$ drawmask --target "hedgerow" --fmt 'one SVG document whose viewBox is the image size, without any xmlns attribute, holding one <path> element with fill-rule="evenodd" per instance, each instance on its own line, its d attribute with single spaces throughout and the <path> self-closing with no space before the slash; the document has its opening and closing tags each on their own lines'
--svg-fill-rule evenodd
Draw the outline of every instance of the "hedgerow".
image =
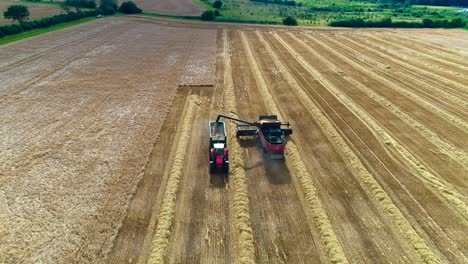
<svg viewBox="0 0 468 264">
<path fill-rule="evenodd" d="M 421 22 L 396 21 L 392 21 L 391 18 L 385 18 L 381 20 L 375 21 L 370 20 L 366 21 L 361 18 L 353 18 L 351 19 L 337 20 L 329 23 L 330 26 L 335 27 L 375 27 L 398 28 L 463 28 L 468 24 L 460 18 L 450 20 L 446 19 L 425 19 Z"/>
<path fill-rule="evenodd" d="M 20 24 L 16 24 L 4 26 L 0 26 L 0 38 L 6 36 L 18 34 L 29 30 L 48 27 L 54 25 L 66 22 L 70 22 L 76 20 L 87 17 L 91 17 L 96 15 L 96 11 L 87 11 L 81 12 L 71 12 L 67 14 L 62 14 L 50 17 L 37 20 L 30 21 L 26 21 Z"/>
</svg>

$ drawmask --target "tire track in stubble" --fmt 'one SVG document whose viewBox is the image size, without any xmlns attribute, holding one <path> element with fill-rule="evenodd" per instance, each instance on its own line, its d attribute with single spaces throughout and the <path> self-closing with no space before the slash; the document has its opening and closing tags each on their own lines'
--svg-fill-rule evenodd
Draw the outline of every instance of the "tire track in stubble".
<svg viewBox="0 0 468 264">
<path fill-rule="evenodd" d="M 196 111 L 201 103 L 199 97 L 195 95 L 191 95 L 189 99 L 188 105 L 184 112 L 185 114 L 182 124 L 181 133 L 178 140 L 176 152 L 173 161 L 162 202 L 158 218 L 158 222 L 152 242 L 152 248 L 147 263 L 151 264 L 158 263 L 164 263 L 165 253 L 169 242 L 169 238 L 171 234 L 171 230 L 174 220 L 178 189 L 179 189 L 181 177 L 183 176 L 185 158 L 187 153 L 186 150 L 190 139 L 191 131 Z"/>
<path fill-rule="evenodd" d="M 382 42 L 392 47 L 396 47 L 412 53 L 418 54 L 419 56 L 434 60 L 440 63 L 450 65 L 454 67 L 463 69 L 464 70 L 468 70 L 468 67 L 465 66 L 459 63 L 452 62 L 445 59 L 439 58 L 435 56 L 429 55 L 425 53 L 418 50 L 409 48 L 403 45 L 401 45 L 395 42 L 391 42 L 381 37 L 377 37 L 373 35 L 369 34 L 364 34 L 364 36 L 378 42 Z"/>
<path fill-rule="evenodd" d="M 468 90 L 468 86 L 457 81 L 448 78 L 436 73 L 415 66 L 405 61 L 405 58 L 401 54 L 390 48 L 384 48 L 380 45 L 376 43 L 365 38 L 360 38 L 360 41 L 367 44 L 367 45 L 362 44 L 357 41 L 352 39 L 348 36 L 342 35 L 348 41 L 364 49 L 372 52 L 385 59 L 401 66 L 405 69 L 407 68 L 412 70 L 407 70 L 408 73 L 399 73 L 410 77 L 407 78 L 413 81 L 414 78 L 419 78 L 424 79 L 429 82 L 436 83 L 430 86 L 436 89 L 442 93 L 447 93 L 444 89 L 440 89 L 437 83 L 444 86 L 445 89 L 449 89 L 460 92 Z M 461 75 L 461 74 L 445 68 L 435 69 L 438 71 L 442 70 L 452 75 L 457 76 Z M 417 61 L 416 57 L 411 57 L 412 61 L 416 62 Z M 412 73 L 417 71 L 420 75 L 416 75 Z M 463 78 L 467 78 L 467 76 L 462 75 Z M 393 56 L 388 55 L 384 53 L 389 53 Z M 467 94 L 461 93 L 465 96 Z M 430 76 L 430 78 L 425 76 Z M 464 103 L 466 106 L 466 101 Z M 454 88 L 457 87 L 458 89 Z"/>
<path fill-rule="evenodd" d="M 67 59 L 51 69 L 47 70 L 45 73 L 39 74 L 34 77 L 26 83 L 21 85 L 22 88 L 14 89 L 14 91 L 1 96 L 0 95 L 0 100 L 4 100 L 4 99 L 12 96 L 13 95 L 18 94 L 27 89 L 32 85 L 44 79 L 58 71 L 75 60 L 84 53 L 85 53 L 101 45 L 106 42 L 119 36 L 124 30 L 134 25 L 131 24 L 122 24 L 116 28 L 112 28 L 112 30 L 108 30 L 105 35 L 103 34 L 100 35 L 101 40 L 96 42 L 78 53 L 73 53 L 73 55 Z M 73 44 L 77 46 L 84 44 L 80 42 L 83 40 L 83 39 L 73 42 Z M 85 38 L 84 41 L 85 41 L 91 38 Z M 50 52 L 56 51 L 55 49 Z"/>
<path fill-rule="evenodd" d="M 458 90 L 453 88 L 453 86 L 446 84 L 439 84 L 435 83 L 437 79 L 444 78 L 422 69 L 409 64 L 401 60 L 398 60 L 390 56 L 378 51 L 374 48 L 369 47 L 375 45 L 372 43 L 368 43 L 369 45 L 364 45 L 356 41 L 345 35 L 341 36 L 346 39 L 346 41 L 355 45 L 365 50 L 372 52 L 375 56 L 385 58 L 386 61 L 391 61 L 396 64 L 401 66 L 404 69 L 409 68 L 413 71 L 405 70 L 409 73 L 399 72 L 399 76 L 404 75 L 406 80 L 418 83 L 421 87 L 424 87 L 430 92 L 422 91 L 430 96 L 433 96 L 432 92 L 436 89 L 438 94 L 442 94 L 453 102 L 466 107 L 468 104 L 467 100 L 461 99 L 459 98 L 466 96 Z M 347 50 L 352 53 L 356 53 L 358 52 L 344 42 L 339 42 L 327 36 L 321 35 L 324 38 Z M 360 56 L 364 57 L 368 60 L 383 66 L 384 64 L 376 59 L 371 58 L 359 52 Z M 385 49 L 385 51 L 395 56 L 399 54 L 389 49 Z M 419 72 L 420 75 L 413 74 L 412 71 Z M 433 79 L 425 77 L 427 75 L 431 75 Z M 446 90 L 450 90 L 456 94 L 454 94 Z"/>
<path fill-rule="evenodd" d="M 468 123 L 464 120 L 452 114 L 447 111 L 442 109 L 423 99 L 418 95 L 412 91 L 408 90 L 392 81 L 386 77 L 380 75 L 370 70 L 365 67 L 360 65 L 352 60 L 342 55 L 343 60 L 357 69 L 376 80 L 398 92 L 418 104 L 422 106 L 444 118 L 463 130 L 468 132 Z"/>
<path fill-rule="evenodd" d="M 353 151 L 328 118 L 323 114 L 318 106 L 313 102 L 294 77 L 286 70 L 282 72 L 287 81 L 296 92 L 303 103 L 314 116 L 330 142 L 333 142 L 336 149 L 345 162 L 350 171 L 354 174 L 362 185 L 363 189 L 367 192 L 370 197 L 373 197 L 375 202 L 379 205 L 378 207 L 396 226 L 399 232 L 407 242 L 419 255 L 422 260 L 426 263 L 441 263 L 440 259 L 411 225 L 386 192 L 362 163 L 359 158 Z M 307 65 L 308 63 L 277 35 L 273 34 L 280 44 L 302 64 Z M 328 81 L 319 77 L 321 75 L 314 69 L 306 69 L 325 87 L 329 87 Z"/>
<path fill-rule="evenodd" d="M 367 95 L 382 106 L 394 114 L 402 120 L 408 125 L 412 127 L 416 130 L 446 155 L 456 161 L 468 171 L 468 153 L 441 138 L 434 132 L 402 110 L 385 97 L 378 94 L 364 84 L 349 75 L 342 74 L 341 77 L 342 77 L 351 83 L 357 88 Z M 325 64 L 336 71 L 341 71 L 341 68 L 314 50 L 309 48 L 307 49 Z M 344 56 L 316 40 L 314 41 L 344 61 Z M 288 34 L 298 42 L 302 41 L 292 34 Z M 308 45 L 302 42 L 304 46 L 308 46 Z"/>
<path fill-rule="evenodd" d="M 69 64 L 78 58 L 83 54 L 91 50 L 97 46 L 107 42 L 120 34 L 121 30 L 116 31 L 118 32 L 111 32 L 102 40 L 90 46 L 84 50 L 74 55 L 66 61 L 62 63 L 50 70 L 45 73 L 35 77 L 34 79 L 30 81 L 21 89 L 17 89 L 13 92 L 0 98 L 2 100 L 14 94 L 20 93 L 21 91 L 25 90 L 31 86 L 35 83 L 53 74 L 65 65 Z M 3 169 L 9 167 L 13 168 L 24 167 L 33 164 L 37 157 L 43 156 L 49 153 L 50 149 L 45 151 L 33 150 L 37 147 L 33 144 L 35 144 L 43 139 L 43 136 L 34 141 L 31 141 L 29 145 L 34 145 L 34 147 L 28 151 L 23 151 L 24 155 L 22 156 L 27 156 L 31 153 L 34 153 L 31 159 L 19 157 L 18 159 L 13 160 L 9 163 L 2 164 Z M 48 128 L 49 134 L 65 127 L 72 122 L 75 121 L 71 119 L 62 123 L 58 122 L 54 122 L 47 126 Z M 26 135 L 22 135 L 22 138 L 31 137 L 37 134 L 30 134 L 35 132 L 39 133 L 40 130 L 34 130 Z M 67 136 L 68 140 L 61 145 L 65 146 L 73 140 Z M 131 26 L 129 24 L 125 24 L 117 29 L 123 29 Z M 0 154 L 5 155 L 5 150 L 0 149 Z M 94 99 L 93 102 L 98 102 L 100 99 Z M 103 104 L 102 104 L 97 108 L 102 108 Z M 110 90 L 107 94 L 113 93 Z M 40 107 L 45 107 L 46 104 L 44 104 Z M 97 109 L 94 109 L 93 112 L 97 111 Z M 90 130 L 89 126 L 86 131 Z M 54 98 L 49 99 L 54 101 Z M 16 161 L 21 159 L 21 162 Z M 72 132 L 66 132 L 69 134 Z"/>
<path fill-rule="evenodd" d="M 109 32 L 113 34 L 106 35 L 104 39 L 94 44 L 74 55 L 73 56 L 52 69 L 34 78 L 22 87 L 22 89 L 17 89 L 13 92 L 4 96 L 0 96 L 0 100 L 3 100 L 8 97 L 12 96 L 12 94 L 16 94 L 28 88 L 32 85 L 53 74 L 59 70 L 65 65 L 69 64 L 78 58 L 83 54 L 93 49 L 97 46 L 101 45 L 113 39 L 119 35 L 123 30 L 131 26 L 130 24 L 125 24 L 118 28 L 119 30 L 116 32 Z M 51 124 L 48 129 L 50 131 L 56 131 L 61 128 L 65 127 L 69 123 L 73 122 L 73 119 L 64 123 L 56 122 Z M 18 164 L 4 164 L 3 168 L 4 167 L 9 166 L 18 166 Z M 22 135 L 24 138 L 32 136 L 33 131 L 26 135 Z M 34 141 L 29 143 L 36 143 L 44 138 L 42 137 Z M 43 104 L 37 111 L 39 111 L 47 105 Z M 0 154 L 2 154 L 4 150 L 0 150 Z M 27 156 L 29 152 L 24 152 Z M 54 101 L 54 98 L 49 99 Z M 109 95 L 112 92 L 108 92 Z"/>
<path fill-rule="evenodd" d="M 287 153 L 291 160 L 285 160 L 288 166 L 291 170 L 296 172 L 301 184 L 302 190 L 307 202 L 307 208 L 303 208 L 308 219 L 308 222 L 312 222 L 320 232 L 322 244 L 326 247 L 330 260 L 334 263 L 348 263 L 347 259 L 342 246 L 334 230 L 330 220 L 327 215 L 317 190 L 312 180 L 312 175 L 308 172 L 294 141 L 289 141 L 286 146 Z M 240 30 L 240 35 L 250 66 L 254 72 L 254 76 L 266 105 L 272 113 L 278 116 L 280 120 L 284 120 L 281 113 L 271 95 L 257 63 L 252 52 L 244 33 Z M 261 38 L 262 43 L 265 41 Z"/>
<path fill-rule="evenodd" d="M 352 99 L 340 91 L 339 88 L 330 82 L 301 56 L 295 52 L 296 57 L 302 65 L 318 79 L 338 100 L 357 116 L 363 120 L 370 130 L 377 132 L 377 138 L 381 138 L 384 144 L 393 148 L 404 160 L 407 166 L 411 167 L 417 171 L 418 178 L 430 188 L 437 192 L 456 208 L 466 220 L 468 216 L 468 207 L 463 201 L 463 196 L 452 186 L 441 177 L 432 172 L 415 156 L 395 139 L 372 117 Z M 317 58 L 329 66 L 336 67 L 319 54 L 303 41 L 289 33 L 294 40 L 302 45 Z M 463 165 L 467 165 L 468 155 L 459 150 L 457 153 L 447 153 L 450 157 L 455 156 L 457 161 Z M 333 49 L 326 47 L 331 53 Z M 325 47 L 322 43 L 316 42 L 320 45 Z M 278 35 L 277 40 L 281 39 Z M 362 83 L 361 87 L 365 87 Z M 280 40 L 284 43 L 284 40 Z M 348 79 L 352 79 L 350 76 Z M 353 82 L 357 82 L 355 79 Z"/>
<path fill-rule="evenodd" d="M 237 228 L 237 237 L 238 263 L 255 263 L 255 253 L 253 231 L 252 231 L 247 183 L 246 179 L 245 168 L 242 151 L 236 137 L 236 127 L 230 122 L 227 123 L 229 141 L 231 145 L 230 150 L 230 175 L 234 197 L 233 202 L 234 213 L 235 217 L 234 221 Z M 223 30 L 223 36 L 224 70 L 224 96 L 225 110 L 233 117 L 238 118 L 237 101 L 233 81 L 230 49 L 226 30 Z"/>
<path fill-rule="evenodd" d="M 55 52 L 59 49 L 66 46 L 78 44 L 82 44 L 82 42 L 92 39 L 97 36 L 99 36 L 105 33 L 111 32 L 115 30 L 115 28 L 120 28 L 126 24 L 124 23 L 122 24 L 115 25 L 98 32 L 92 33 L 85 38 L 81 38 L 55 46 L 38 53 L 32 55 L 9 64 L 0 67 L 0 73 L 2 73 L 14 69 L 27 63 L 35 60 L 50 54 L 51 53 Z"/>
</svg>

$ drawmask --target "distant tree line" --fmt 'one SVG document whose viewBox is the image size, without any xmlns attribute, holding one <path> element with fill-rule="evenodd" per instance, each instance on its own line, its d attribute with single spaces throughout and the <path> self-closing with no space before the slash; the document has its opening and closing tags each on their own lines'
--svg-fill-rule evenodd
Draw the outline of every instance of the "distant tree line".
<svg viewBox="0 0 468 264">
<path fill-rule="evenodd" d="M 249 1 L 256 2 L 270 4 L 284 5 L 289 6 L 302 6 L 302 3 L 298 3 L 292 0 L 251 0 Z"/>
<path fill-rule="evenodd" d="M 62 3 L 65 5 L 66 5 L 79 8 L 96 8 L 96 2 L 93 0 L 67 0 Z"/>
<path fill-rule="evenodd" d="M 96 16 L 98 14 L 112 15 L 118 11 L 128 14 L 141 13 L 141 9 L 137 7 L 135 3 L 131 1 L 124 2 L 118 8 L 116 0 L 101 0 L 100 8 L 96 8 L 95 0 L 66 0 L 61 7 L 66 11 L 66 14 L 62 14 L 37 20 L 28 21 L 30 13 L 27 7 L 22 5 L 15 5 L 9 6 L 7 10 L 3 14 L 4 18 L 19 22 L 19 24 L 15 24 L 3 26 L 0 26 L 0 38 L 21 33 L 29 30 L 48 27 L 54 25 L 62 23 L 69 22 L 83 18 Z M 87 11 L 81 11 L 79 7 L 95 8 L 95 9 Z M 77 11 L 72 13 L 70 6 L 75 7 Z"/>
<path fill-rule="evenodd" d="M 443 6 L 468 6 L 468 0 L 411 0 L 411 4 L 420 5 L 424 5 Z"/>
<path fill-rule="evenodd" d="M 468 6 L 468 0 L 382 0 L 378 0 L 373 2 L 385 2 L 410 5 L 408 4 L 417 5 L 422 5 L 443 6 Z"/>
<path fill-rule="evenodd" d="M 451 20 L 445 19 L 423 19 L 422 22 L 395 21 L 392 21 L 391 18 L 385 18 L 381 20 L 375 21 L 366 21 L 361 18 L 352 18 L 348 19 L 333 21 L 328 24 L 333 27 L 370 27 L 393 28 L 460 28 L 468 26 L 468 23 L 464 22 L 461 18 L 456 18 Z"/>
</svg>

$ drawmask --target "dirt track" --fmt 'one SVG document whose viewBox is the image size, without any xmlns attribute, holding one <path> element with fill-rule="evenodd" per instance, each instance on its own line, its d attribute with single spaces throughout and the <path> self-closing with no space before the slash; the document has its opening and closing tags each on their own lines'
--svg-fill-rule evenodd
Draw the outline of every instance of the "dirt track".
<svg viewBox="0 0 468 264">
<path fill-rule="evenodd" d="M 236 30 L 197 29 L 195 23 L 190 30 L 179 28 L 182 23 L 126 18 L 102 21 L 80 27 L 84 35 L 75 36 L 73 29 L 31 41 L 3 47 L 0 59 L 2 110 L 2 152 L 0 202 L 9 206 L 0 207 L 1 236 L 0 256 L 4 262 L 76 259 L 82 262 L 137 263 L 231 263 L 235 261 L 266 263 L 466 263 L 468 243 L 465 233 L 468 227 L 468 62 L 466 55 L 454 49 L 410 40 L 391 31 L 293 31 L 265 29 Z M 276 114 L 293 125 L 294 133 L 289 141 L 285 162 L 264 160 L 254 141 L 235 139 L 233 124 L 229 124 L 231 173 L 228 178 L 208 173 L 208 122 L 221 112 L 254 121 L 260 114 Z M 13 63 L 5 51 L 31 53 Z M 70 40 L 55 43 L 57 48 L 49 50 L 47 44 L 51 39 Z M 104 162 L 116 170 L 108 172 L 99 169 Z M 160 108 L 173 101 L 167 115 Z M 17 252 L 27 240 L 32 243 Z M 63 53 L 72 56 L 59 61 Z M 31 237 L 20 236 L 12 228 Z M 141 180 L 138 171 L 145 166 Z"/>
</svg>

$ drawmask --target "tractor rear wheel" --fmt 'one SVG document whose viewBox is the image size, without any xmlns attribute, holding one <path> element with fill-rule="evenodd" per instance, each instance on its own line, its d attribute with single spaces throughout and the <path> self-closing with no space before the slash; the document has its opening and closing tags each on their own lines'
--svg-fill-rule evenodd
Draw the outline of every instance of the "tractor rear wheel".
<svg viewBox="0 0 468 264">
<path fill-rule="evenodd" d="M 214 174 L 215 172 L 215 168 L 214 163 L 210 163 L 210 174 Z"/>
</svg>

